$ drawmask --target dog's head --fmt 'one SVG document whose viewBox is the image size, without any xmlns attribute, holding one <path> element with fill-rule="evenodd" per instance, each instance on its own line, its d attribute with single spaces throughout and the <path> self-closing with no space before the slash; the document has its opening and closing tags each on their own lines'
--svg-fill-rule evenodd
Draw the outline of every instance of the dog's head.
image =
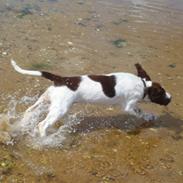
<svg viewBox="0 0 183 183">
<path fill-rule="evenodd" d="M 143 79 L 145 79 L 147 84 L 146 93 L 151 102 L 161 105 L 165 105 L 165 106 L 169 104 L 171 100 L 171 95 L 167 92 L 165 90 L 160 84 L 156 82 L 152 82 L 150 77 L 142 67 L 139 63 L 135 64 L 135 66 L 137 70 L 138 76 L 142 78 Z"/>
</svg>

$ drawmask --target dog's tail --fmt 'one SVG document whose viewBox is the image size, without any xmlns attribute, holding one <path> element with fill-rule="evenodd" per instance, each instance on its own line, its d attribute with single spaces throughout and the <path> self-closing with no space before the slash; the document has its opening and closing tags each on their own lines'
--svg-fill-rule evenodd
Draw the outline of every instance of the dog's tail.
<svg viewBox="0 0 183 183">
<path fill-rule="evenodd" d="M 26 70 L 19 67 L 14 60 L 11 60 L 11 64 L 16 71 L 22 74 L 27 75 L 37 76 L 41 76 L 52 81 L 55 81 L 63 77 L 47 72 L 43 71 L 38 71 Z"/>
<path fill-rule="evenodd" d="M 25 70 L 19 67 L 14 60 L 11 60 L 11 63 L 14 69 L 18 72 L 22 74 L 29 75 L 38 76 L 42 76 L 42 72 L 38 71 Z"/>
</svg>

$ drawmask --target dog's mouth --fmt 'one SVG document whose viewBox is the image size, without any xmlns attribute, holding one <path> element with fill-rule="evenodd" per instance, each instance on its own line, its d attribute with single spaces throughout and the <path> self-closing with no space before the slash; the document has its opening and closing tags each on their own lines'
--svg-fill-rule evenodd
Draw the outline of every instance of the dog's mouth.
<svg viewBox="0 0 183 183">
<path fill-rule="evenodd" d="M 164 101 L 164 105 L 166 106 L 171 102 L 171 98 L 166 98 Z"/>
<path fill-rule="evenodd" d="M 156 103 L 160 105 L 166 106 L 171 102 L 171 98 L 163 97 L 158 97 L 160 98 L 156 98 L 151 101 L 154 103 Z"/>
</svg>

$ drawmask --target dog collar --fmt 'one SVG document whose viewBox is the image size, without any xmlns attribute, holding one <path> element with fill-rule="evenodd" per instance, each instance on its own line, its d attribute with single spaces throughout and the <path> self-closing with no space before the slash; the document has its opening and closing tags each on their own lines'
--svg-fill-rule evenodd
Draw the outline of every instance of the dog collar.
<svg viewBox="0 0 183 183">
<path fill-rule="evenodd" d="M 141 79 L 144 86 L 144 91 L 143 100 L 146 96 L 147 92 L 147 86 L 144 79 L 142 77 Z"/>
</svg>

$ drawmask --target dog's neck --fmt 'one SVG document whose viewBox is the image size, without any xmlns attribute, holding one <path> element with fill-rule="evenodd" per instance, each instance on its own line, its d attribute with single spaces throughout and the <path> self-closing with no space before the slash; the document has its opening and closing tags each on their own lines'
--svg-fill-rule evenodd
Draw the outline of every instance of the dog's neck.
<svg viewBox="0 0 183 183">
<path fill-rule="evenodd" d="M 148 93 L 148 88 L 152 86 L 152 81 L 146 81 L 146 79 L 145 78 L 141 78 L 142 82 L 144 86 L 144 93 L 143 98 L 144 100 L 147 95 Z"/>
<path fill-rule="evenodd" d="M 143 99 L 146 97 L 147 93 L 147 86 L 145 80 L 146 79 L 141 78 L 142 82 L 144 86 L 144 92 Z"/>
</svg>

